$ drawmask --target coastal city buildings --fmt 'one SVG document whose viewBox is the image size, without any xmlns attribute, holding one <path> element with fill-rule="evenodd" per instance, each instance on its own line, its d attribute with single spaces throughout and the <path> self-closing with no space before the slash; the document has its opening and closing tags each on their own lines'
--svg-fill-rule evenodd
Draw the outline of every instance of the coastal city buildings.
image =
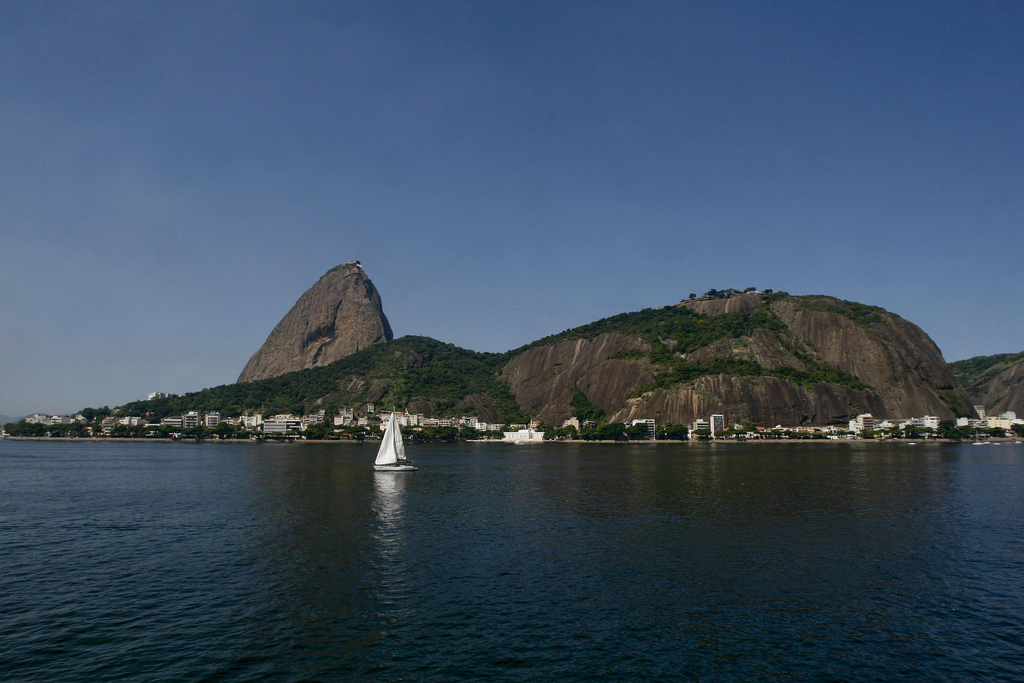
<svg viewBox="0 0 1024 683">
<path fill-rule="evenodd" d="M 844 425 L 747 426 L 727 420 L 727 412 L 697 418 L 689 425 L 667 425 L 663 435 L 652 417 L 634 419 L 615 430 L 615 426 L 573 416 L 561 421 L 561 427 L 543 426 L 537 419 L 525 424 L 488 423 L 473 415 L 427 417 L 421 413 L 394 411 L 396 422 L 403 428 L 418 432 L 433 430 L 454 430 L 438 434 L 430 433 L 430 438 L 492 438 L 514 443 L 525 443 L 552 439 L 671 439 L 676 440 L 839 439 L 860 438 L 883 439 L 899 437 L 927 438 L 951 429 L 950 425 L 977 433 L 981 436 L 1024 434 L 1024 422 L 1013 411 L 979 418 L 964 417 L 944 422 L 939 416 L 927 415 L 903 418 L 877 418 L 869 413 L 860 414 Z M 332 416 L 324 409 L 303 415 L 277 414 L 265 419 L 261 413 L 225 417 L 218 411 L 189 411 L 181 415 L 164 416 L 157 424 L 150 421 L 150 416 L 108 415 L 89 421 L 81 412 L 72 416 L 35 413 L 23 419 L 26 424 L 52 428 L 60 436 L 90 436 L 101 433 L 106 436 L 179 436 L 188 429 L 205 429 L 224 437 L 259 438 L 374 438 L 391 416 L 391 412 L 369 413 L 364 411 L 373 404 L 364 404 L 363 411 L 341 406 Z M 69 432 L 68 426 L 80 425 Z"/>
</svg>

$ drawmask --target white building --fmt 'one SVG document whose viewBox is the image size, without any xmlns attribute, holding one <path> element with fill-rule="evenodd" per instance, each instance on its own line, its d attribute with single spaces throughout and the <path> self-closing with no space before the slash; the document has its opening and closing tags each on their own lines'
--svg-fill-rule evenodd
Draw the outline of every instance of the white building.
<svg viewBox="0 0 1024 683">
<path fill-rule="evenodd" d="M 936 416 L 925 416 L 913 418 L 909 421 L 910 426 L 926 429 L 938 430 L 940 419 Z"/>
<path fill-rule="evenodd" d="M 503 432 L 505 442 L 514 443 L 532 443 L 543 442 L 544 436 L 544 432 L 538 431 L 527 428 L 514 431 L 507 431 Z"/>
<path fill-rule="evenodd" d="M 572 417 L 562 422 L 562 428 L 573 427 L 578 431 L 581 429 L 580 425 L 580 421 L 578 417 Z"/>
<path fill-rule="evenodd" d="M 304 430 L 312 425 L 323 424 L 325 420 L 325 410 L 322 410 L 317 413 L 304 415 L 301 419 L 302 423 L 302 429 Z"/>
<path fill-rule="evenodd" d="M 264 421 L 262 425 L 262 430 L 264 434 L 285 434 L 289 432 L 298 432 L 302 430 L 302 419 L 296 416 L 287 414 L 283 415 L 276 415 Z"/>
<path fill-rule="evenodd" d="M 183 423 L 184 421 L 182 416 L 169 416 L 161 419 L 160 424 L 166 426 L 179 429 L 183 427 Z"/>
<path fill-rule="evenodd" d="M 170 398 L 172 394 L 161 392 L 152 392 L 147 396 L 147 400 L 154 400 Z"/>
<path fill-rule="evenodd" d="M 396 417 L 396 421 L 403 427 L 414 427 L 419 426 L 423 418 L 422 414 L 399 413 Z"/>
<path fill-rule="evenodd" d="M 864 431 L 871 431 L 875 429 L 875 420 L 871 414 L 860 414 L 854 419 L 849 421 L 849 431 L 858 434 Z"/>
<path fill-rule="evenodd" d="M 635 426 L 639 424 L 645 425 L 648 439 L 655 440 L 656 436 L 656 427 L 654 419 L 634 419 L 631 426 Z"/>
<path fill-rule="evenodd" d="M 709 423 L 706 419 L 702 418 L 697 418 L 691 426 L 691 432 L 706 431 L 710 431 L 710 427 Z"/>
<path fill-rule="evenodd" d="M 215 428 L 220 424 L 221 420 L 219 412 L 208 412 L 204 417 L 204 426 L 208 428 Z"/>
<path fill-rule="evenodd" d="M 201 423 L 201 415 L 196 411 L 188 411 L 183 417 L 183 424 L 184 428 L 198 427 Z"/>
<path fill-rule="evenodd" d="M 262 414 L 258 414 L 250 415 L 246 413 L 239 417 L 238 422 L 239 426 L 249 430 L 253 430 L 259 428 L 263 423 L 263 419 Z"/>
</svg>

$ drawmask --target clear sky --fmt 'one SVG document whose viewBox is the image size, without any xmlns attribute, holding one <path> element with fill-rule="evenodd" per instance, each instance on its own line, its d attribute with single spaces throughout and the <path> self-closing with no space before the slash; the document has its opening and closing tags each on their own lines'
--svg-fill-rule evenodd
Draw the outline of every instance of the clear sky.
<svg viewBox="0 0 1024 683">
<path fill-rule="evenodd" d="M 0 2 L 0 413 L 11 415 L 123 403 L 155 390 L 183 392 L 232 381 L 295 299 L 332 265 L 358 258 L 377 285 L 396 336 L 421 333 L 477 350 L 503 350 L 606 315 L 676 302 L 691 292 L 746 286 L 838 296 L 885 307 L 917 323 L 934 338 L 948 359 L 1024 349 L 1024 291 L 1021 273 L 1024 195 L 1024 5 L 1020 2 L 477 2 L 58 2 Z"/>
</svg>

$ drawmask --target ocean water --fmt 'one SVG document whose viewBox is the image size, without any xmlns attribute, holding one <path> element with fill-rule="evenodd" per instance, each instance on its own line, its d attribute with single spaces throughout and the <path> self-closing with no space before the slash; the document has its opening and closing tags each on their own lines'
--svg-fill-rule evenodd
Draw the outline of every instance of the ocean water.
<svg viewBox="0 0 1024 683">
<path fill-rule="evenodd" d="M 1024 676 L 1024 446 L 802 444 L 637 446 L 493 445 L 409 446 L 421 470 L 412 474 L 374 473 L 372 446 L 0 443 L 0 680 L 407 680 L 952 679 L 1021 680 Z"/>
</svg>

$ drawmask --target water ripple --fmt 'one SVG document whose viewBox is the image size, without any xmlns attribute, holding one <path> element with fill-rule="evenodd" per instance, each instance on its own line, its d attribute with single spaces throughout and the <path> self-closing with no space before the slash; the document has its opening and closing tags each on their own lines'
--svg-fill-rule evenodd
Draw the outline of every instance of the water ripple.
<svg viewBox="0 0 1024 683">
<path fill-rule="evenodd" d="M 502 681 L 529 678 L 580 680 L 776 679 L 1021 679 L 1024 667 L 1024 449 L 1007 446 L 994 455 L 951 446 L 893 447 L 839 445 L 741 448 L 421 447 L 415 475 L 372 472 L 373 448 L 303 446 L 26 444 L 0 441 L 0 678 L 7 680 L 232 680 L 465 679 Z"/>
</svg>

